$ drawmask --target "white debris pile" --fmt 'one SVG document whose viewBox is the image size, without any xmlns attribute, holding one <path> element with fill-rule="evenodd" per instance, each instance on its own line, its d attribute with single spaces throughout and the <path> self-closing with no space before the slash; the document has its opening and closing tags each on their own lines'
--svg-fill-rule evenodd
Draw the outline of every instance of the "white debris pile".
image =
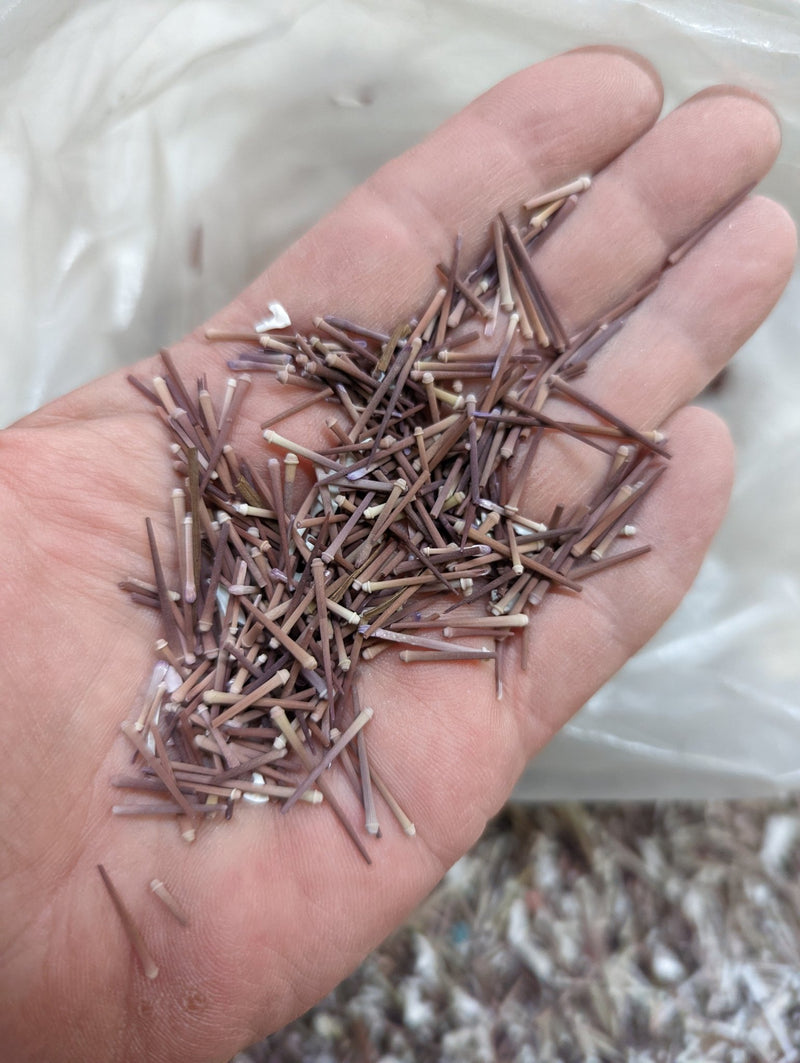
<svg viewBox="0 0 800 1063">
<path fill-rule="evenodd" d="M 237 1057 L 235 1063 L 323 1063 L 340 1059 L 361 1063 L 479 1063 L 493 1059 L 527 1063 L 646 1061 L 669 1059 L 675 1063 L 800 1059 L 800 845 L 800 798 L 763 802 L 657 806 L 651 805 L 512 807 L 491 825 L 481 842 L 452 868 L 441 885 L 411 919 L 330 996 L 300 1020 Z"/>
</svg>

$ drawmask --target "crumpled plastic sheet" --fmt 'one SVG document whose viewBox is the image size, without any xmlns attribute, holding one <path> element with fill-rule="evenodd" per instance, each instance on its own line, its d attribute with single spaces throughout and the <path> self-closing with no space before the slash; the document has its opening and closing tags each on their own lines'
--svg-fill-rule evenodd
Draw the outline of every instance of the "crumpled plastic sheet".
<svg viewBox="0 0 800 1063">
<path fill-rule="evenodd" d="M 763 188 L 800 217 L 800 20 L 795 0 L 754 3 L 677 0 L 399 0 L 388 6 L 356 1 L 142 0 L 127 5 L 105 0 L 6 0 L 0 3 L 0 329 L 3 338 L 0 425 L 60 394 L 175 339 L 224 303 L 355 184 L 501 77 L 550 54 L 589 42 L 612 42 L 636 48 L 656 63 L 666 83 L 666 109 L 708 84 L 733 80 L 771 98 L 784 122 L 784 152 Z M 797 274 L 777 310 L 738 356 L 723 388 L 708 401 L 729 421 L 738 449 L 738 474 L 730 513 L 693 590 L 670 622 L 577 716 L 528 768 L 516 792 L 527 799 L 702 797 L 764 794 L 800 784 L 800 433 L 799 286 Z"/>
</svg>

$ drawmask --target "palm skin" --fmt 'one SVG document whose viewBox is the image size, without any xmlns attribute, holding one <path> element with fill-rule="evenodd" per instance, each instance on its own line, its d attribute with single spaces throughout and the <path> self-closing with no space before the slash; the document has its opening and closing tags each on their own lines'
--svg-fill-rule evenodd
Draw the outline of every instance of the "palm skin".
<svg viewBox="0 0 800 1063">
<path fill-rule="evenodd" d="M 0 527 L 5 607 L 0 620 L 0 738 L 5 757 L 0 832 L 3 874 L 0 883 L 0 1039 L 10 1060 L 225 1061 L 240 1047 L 289 1021 L 332 987 L 419 902 L 502 804 L 526 761 L 668 616 L 690 584 L 727 503 L 733 458 L 725 428 L 702 410 L 682 410 L 765 317 L 788 278 L 794 251 L 793 225 L 777 205 L 755 197 L 742 203 L 671 271 L 608 348 L 584 389 L 642 428 L 666 423 L 673 462 L 638 521 L 653 553 L 590 581 L 581 595 L 550 595 L 533 623 L 526 671 L 515 648 L 503 702 L 496 702 L 491 668 L 480 662 L 409 668 L 387 652 L 363 670 L 362 700 L 377 709 L 368 734 L 375 761 L 417 824 L 417 837 L 409 840 L 386 816 L 368 868 L 326 809 L 242 808 L 231 822 L 205 826 L 189 847 L 169 821 L 113 819 L 110 777 L 124 768 L 131 754 L 119 731 L 151 672 L 159 621 L 117 591 L 118 580 L 150 573 L 143 516 L 152 516 L 165 544 L 173 477 L 163 427 L 118 373 L 43 408 L 0 434 Z M 464 232 L 464 259 L 474 259 L 493 213 L 586 171 L 599 174 L 580 209 L 542 249 L 538 270 L 562 318 L 574 333 L 649 278 L 671 249 L 769 168 L 779 145 L 777 123 L 766 105 L 735 89 L 703 93 L 654 127 L 662 99 L 656 76 L 643 61 L 612 49 L 586 49 L 556 58 L 506 80 L 412 151 L 384 168 L 279 260 L 212 323 L 238 327 L 256 320 L 271 297 L 282 300 L 301 329 L 319 312 L 339 312 L 373 325 L 390 326 L 422 304 L 431 290 L 432 264 L 446 256 L 455 230 Z M 573 448 L 551 446 L 527 501 L 537 508 L 588 490 L 598 470 Z M 161 968 L 155 982 L 143 977 L 94 868 L 99 861 L 111 872 Z M 233 442 L 243 454 L 263 455 L 257 424 L 288 401 L 285 391 L 257 378 Z M 226 375 L 223 357 L 197 331 L 172 350 L 187 379 L 206 372 L 215 398 Z M 191 915 L 183 930 L 146 895 L 152 877 L 167 880 Z M 322 413 L 285 421 L 282 432 L 305 441 L 322 439 Z M 145 380 L 159 368 L 153 359 L 134 369 Z M 353 799 L 345 786 L 339 798 L 353 811 Z"/>
</svg>

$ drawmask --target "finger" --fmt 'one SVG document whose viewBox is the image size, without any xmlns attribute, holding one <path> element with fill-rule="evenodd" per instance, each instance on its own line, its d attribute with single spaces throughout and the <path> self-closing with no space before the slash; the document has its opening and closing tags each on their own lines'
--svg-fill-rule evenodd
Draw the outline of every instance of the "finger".
<svg viewBox="0 0 800 1063">
<path fill-rule="evenodd" d="M 585 376 L 573 383 L 578 390 L 642 431 L 658 428 L 672 413 L 695 398 L 717 374 L 766 317 L 791 276 L 797 239 L 791 218 L 780 205 L 760 197 L 748 199 L 705 236 L 682 260 L 665 272 L 657 289 L 631 314 L 624 327 L 595 355 Z M 605 467 L 605 457 L 572 439 L 551 436 L 545 442 L 529 497 L 536 497 L 537 519 L 546 519 L 546 513 L 571 490 L 583 490 Z M 587 421 L 587 414 L 571 401 L 561 401 L 554 392 L 546 411 L 564 421 Z"/>
<path fill-rule="evenodd" d="M 654 70 L 640 57 L 620 49 L 590 48 L 570 52 L 529 68 L 501 82 L 403 156 L 385 166 L 271 267 L 242 298 L 242 304 L 255 310 L 263 306 L 264 291 L 272 292 L 302 318 L 307 312 L 307 295 L 311 294 L 317 306 L 337 307 L 368 322 L 386 324 L 413 313 L 431 289 L 431 264 L 450 255 L 455 232 L 462 232 L 464 261 L 469 261 L 484 249 L 487 220 L 499 209 L 517 208 L 521 200 L 585 173 L 597 173 L 655 123 L 662 100 L 660 83 Z"/>
<path fill-rule="evenodd" d="M 597 176 L 578 208 L 536 252 L 533 261 L 569 335 L 578 332 L 653 277 L 665 263 L 668 255 L 714 214 L 763 177 L 772 165 L 780 145 L 780 130 L 774 113 L 763 101 L 741 90 L 720 88 L 698 94 L 670 114 Z"/>
<path fill-rule="evenodd" d="M 657 289 L 631 314 L 624 328 L 604 347 L 586 380 L 585 390 L 624 418 L 632 418 L 641 429 L 659 426 L 669 415 L 700 393 L 763 321 L 777 301 L 791 275 L 796 249 L 796 232 L 791 218 L 781 206 L 760 196 L 746 200 L 712 230 L 687 255 L 665 273 Z"/>
<path fill-rule="evenodd" d="M 661 105 L 661 88 L 656 73 L 637 55 L 613 48 L 593 48 L 571 52 L 539 64 L 506 79 L 438 129 L 421 144 L 383 167 L 291 248 L 232 303 L 212 319 L 213 326 L 247 328 L 263 316 L 268 300 L 282 300 L 299 328 L 307 328 L 316 314 L 341 313 L 385 329 L 411 314 L 430 293 L 433 263 L 450 255 L 454 236 L 459 229 L 465 234 L 464 260 L 475 257 L 485 238 L 486 221 L 499 209 L 584 172 L 601 170 L 655 122 Z M 132 408 L 135 402 L 123 372 L 115 373 L 30 416 L 27 423 L 46 424 L 65 416 L 87 416 Z M 224 379 L 224 348 L 207 344 L 202 328 L 173 349 L 178 366 L 190 377 L 205 371 L 212 382 Z M 260 381 L 265 408 L 287 403 L 286 391 Z M 135 369 L 147 376 L 161 370 L 152 358 Z"/>
</svg>

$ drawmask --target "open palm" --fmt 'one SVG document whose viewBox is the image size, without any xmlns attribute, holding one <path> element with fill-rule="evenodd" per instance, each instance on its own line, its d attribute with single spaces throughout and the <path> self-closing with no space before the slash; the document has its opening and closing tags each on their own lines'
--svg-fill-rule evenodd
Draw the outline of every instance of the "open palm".
<svg viewBox="0 0 800 1063">
<path fill-rule="evenodd" d="M 725 510 L 733 465 L 727 432 L 710 414 L 685 407 L 764 318 L 787 280 L 794 251 L 794 228 L 783 211 L 770 201 L 750 197 L 724 218 L 672 269 L 606 349 L 583 389 L 642 429 L 665 423 L 673 456 L 669 471 L 637 519 L 654 552 L 591 581 L 580 596 L 552 595 L 536 618 L 524 673 L 515 647 L 503 701 L 495 701 L 492 669 L 482 662 L 408 668 L 388 652 L 362 669 L 364 698 L 376 709 L 369 736 L 376 763 L 418 827 L 413 840 L 387 819 L 368 868 L 326 809 L 242 809 L 230 823 L 207 825 L 190 847 L 167 820 L 114 820 L 109 779 L 129 762 L 130 752 L 119 732 L 151 668 L 160 619 L 119 593 L 118 580 L 150 571 L 143 516 L 150 514 L 165 543 L 173 478 L 163 426 L 118 373 L 47 406 L 0 435 L 0 537 L 4 593 L 0 629 L 0 743 L 4 754 L 0 896 L 0 1041 L 14 1060 L 220 1060 L 303 1011 L 350 971 L 430 889 L 505 800 L 525 763 L 571 715 L 664 621 L 688 587 Z M 447 256 L 455 231 L 464 233 L 464 259 L 474 259 L 493 214 L 587 171 L 598 176 L 579 208 L 537 255 L 537 271 L 573 334 L 646 282 L 674 247 L 769 170 L 780 141 L 774 115 L 764 104 L 737 90 L 713 90 L 696 97 L 656 126 L 661 99 L 657 78 L 643 61 L 611 49 L 586 49 L 551 60 L 505 81 L 404 156 L 384 168 L 290 250 L 213 322 L 239 328 L 262 316 L 267 299 L 281 299 L 300 329 L 319 313 L 340 313 L 382 328 L 407 317 L 430 296 L 432 264 Z M 589 492 L 597 468 L 553 444 L 535 485 L 538 500 Z M 157 980 L 147 981 L 129 948 L 94 867 L 101 861 L 113 875 L 161 967 Z M 243 409 L 234 442 L 243 455 L 264 454 L 257 425 L 286 403 L 286 390 L 258 378 Z M 215 394 L 227 376 L 222 357 L 197 332 L 172 351 L 187 379 L 205 373 Z M 152 877 L 167 880 L 191 916 L 183 929 L 145 895 Z M 312 444 L 321 438 L 323 414 L 306 413 L 285 422 L 281 431 Z M 155 360 L 135 369 L 145 379 L 158 371 Z"/>
</svg>

